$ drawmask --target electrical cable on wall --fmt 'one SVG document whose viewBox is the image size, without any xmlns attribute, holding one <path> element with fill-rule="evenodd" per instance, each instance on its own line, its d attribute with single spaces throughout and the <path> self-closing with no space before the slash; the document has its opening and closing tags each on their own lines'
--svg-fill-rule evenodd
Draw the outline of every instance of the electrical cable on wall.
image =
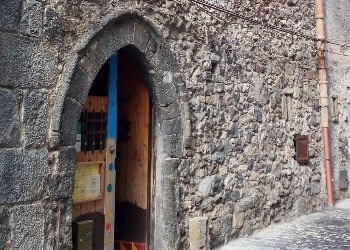
<svg viewBox="0 0 350 250">
<path fill-rule="evenodd" d="M 265 23 L 262 21 L 256 20 L 246 16 L 239 14 L 236 13 L 230 10 L 228 10 L 220 6 L 201 0 L 189 0 L 189 2 L 195 3 L 195 4 L 209 8 L 223 13 L 232 17 L 239 18 L 243 20 L 248 21 L 250 25 L 260 25 L 265 27 L 266 28 L 274 30 L 281 32 L 290 34 L 294 36 L 311 40 L 318 41 L 319 39 L 313 36 L 307 35 L 285 28 Z M 350 45 L 337 43 L 329 40 L 324 40 L 324 42 L 330 44 L 348 48 L 350 48 Z M 342 54 L 345 56 L 350 56 L 350 55 Z"/>
</svg>

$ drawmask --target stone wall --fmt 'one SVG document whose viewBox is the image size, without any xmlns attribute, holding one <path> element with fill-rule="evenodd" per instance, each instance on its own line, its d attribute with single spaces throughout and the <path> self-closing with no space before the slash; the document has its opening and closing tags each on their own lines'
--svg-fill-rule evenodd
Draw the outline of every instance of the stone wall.
<svg viewBox="0 0 350 250">
<path fill-rule="evenodd" d="M 187 1 L 152 1 L 74 0 L 70 1 L 0 0 L 0 32 L 0 118 L 0 223 L 0 249 L 5 245 L 17 249 L 51 249 L 58 244 L 65 250 L 71 247 L 70 237 L 72 181 L 74 170 L 74 149 L 70 147 L 72 135 L 63 133 L 68 125 L 67 118 L 75 119 L 84 100 L 68 90 L 74 82 L 69 76 L 76 74 L 76 68 L 81 65 L 85 46 L 97 54 L 108 55 L 110 47 L 96 46 L 109 20 L 117 20 L 119 15 L 135 17 L 159 37 L 159 57 L 175 63 L 176 67 L 163 68 L 160 75 L 149 78 L 154 85 L 160 82 L 166 87 L 168 82 L 174 85 L 175 106 L 168 102 L 168 88 L 163 95 L 154 95 L 154 101 L 164 108 L 159 119 L 160 135 L 167 133 L 168 143 L 160 142 L 157 153 L 168 152 L 169 157 L 157 165 L 157 171 L 175 169 L 171 175 L 163 174 L 156 198 L 163 203 L 163 197 L 176 205 L 160 207 L 173 218 L 160 218 L 169 224 L 159 225 L 169 237 L 164 239 L 173 243 L 158 246 L 175 246 L 182 249 L 189 248 L 189 220 L 194 217 L 207 217 L 210 248 L 216 247 L 234 238 L 249 234 L 272 223 L 288 219 L 323 208 L 325 201 L 325 191 L 316 64 L 316 48 L 313 40 L 281 32 L 200 8 Z M 314 0 L 301 1 L 285 0 L 276 2 L 267 0 L 237 1 L 210 1 L 235 12 L 272 25 L 281 26 L 308 36 L 314 36 Z M 294 138 L 297 134 L 309 135 L 309 164 L 301 165 L 296 162 Z M 164 118 L 173 112 L 181 114 L 181 119 L 172 124 Z M 120 36 L 138 33 L 121 28 Z M 92 71 L 103 65 L 91 63 Z M 180 144 L 173 144 L 173 138 L 180 140 Z M 184 135 L 180 139 L 170 133 Z M 91 82 L 91 75 L 83 74 Z M 175 236 L 169 232 L 176 228 Z M 146 47 L 143 56 L 149 55 Z M 173 132 L 174 127 L 182 130 Z M 56 111 L 63 110 L 64 115 Z"/>
<path fill-rule="evenodd" d="M 349 76 L 350 62 L 350 53 L 348 37 L 350 29 L 346 24 L 350 21 L 347 12 L 350 8 L 350 3 L 347 1 L 326 1 L 325 4 L 326 39 L 332 43 L 326 43 L 326 53 L 329 88 L 330 115 L 331 119 L 330 125 L 331 131 L 331 136 L 334 188 L 335 198 L 339 199 L 349 197 L 347 180 L 341 181 L 342 177 L 347 177 L 347 173 L 340 174 L 345 170 L 349 174 L 350 152 L 349 144 L 350 134 L 349 126 L 350 92 Z M 339 105 L 336 109 L 335 104 Z"/>
</svg>

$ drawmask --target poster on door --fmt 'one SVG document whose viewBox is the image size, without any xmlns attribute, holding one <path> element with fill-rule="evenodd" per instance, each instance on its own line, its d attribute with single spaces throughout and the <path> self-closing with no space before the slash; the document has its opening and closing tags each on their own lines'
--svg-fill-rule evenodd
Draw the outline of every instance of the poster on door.
<svg viewBox="0 0 350 250">
<path fill-rule="evenodd" d="M 103 170 L 104 162 L 85 162 L 83 163 L 79 163 L 76 165 L 74 185 L 73 198 L 73 203 L 79 203 L 96 200 L 102 199 L 102 190 L 101 185 L 102 183 L 101 178 L 103 175 Z"/>
</svg>

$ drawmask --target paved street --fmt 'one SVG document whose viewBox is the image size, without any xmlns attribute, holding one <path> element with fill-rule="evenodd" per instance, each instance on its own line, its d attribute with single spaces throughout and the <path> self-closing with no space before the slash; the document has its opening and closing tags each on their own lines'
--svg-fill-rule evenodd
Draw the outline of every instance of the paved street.
<svg viewBox="0 0 350 250">
<path fill-rule="evenodd" d="M 338 202 L 334 208 L 328 208 L 321 212 L 303 216 L 290 223 L 284 223 L 273 225 L 249 237 L 236 240 L 223 247 L 219 250 L 244 249 L 259 249 L 263 250 L 272 249 L 350 249 L 350 199 Z"/>
</svg>

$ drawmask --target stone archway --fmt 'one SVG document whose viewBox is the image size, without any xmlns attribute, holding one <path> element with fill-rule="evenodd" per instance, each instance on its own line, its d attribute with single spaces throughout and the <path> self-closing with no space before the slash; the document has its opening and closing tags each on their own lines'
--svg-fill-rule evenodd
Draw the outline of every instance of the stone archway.
<svg viewBox="0 0 350 250">
<path fill-rule="evenodd" d="M 61 203 L 63 217 L 70 218 L 63 222 L 59 222 L 61 232 L 59 240 L 63 246 L 70 246 L 71 201 L 74 175 L 75 157 L 74 159 L 75 128 L 83 105 L 87 97 L 89 89 L 99 70 L 105 62 L 115 51 L 128 45 L 133 45 L 135 54 L 138 58 L 145 77 L 156 112 L 155 117 L 156 157 L 155 214 L 155 236 L 154 243 L 155 249 L 177 249 L 179 236 L 177 226 L 178 198 L 177 167 L 181 162 L 183 147 L 189 146 L 190 138 L 189 108 L 186 102 L 181 102 L 182 90 L 184 85 L 177 71 L 176 62 L 170 51 L 162 40 L 157 34 L 151 24 L 134 14 L 123 13 L 106 19 L 102 21 L 82 38 L 71 58 L 66 64 L 63 74 L 52 114 L 50 126 L 50 153 L 57 156 L 57 160 L 52 162 L 53 166 L 58 172 L 63 171 L 58 175 L 63 181 L 56 197 Z"/>
</svg>

